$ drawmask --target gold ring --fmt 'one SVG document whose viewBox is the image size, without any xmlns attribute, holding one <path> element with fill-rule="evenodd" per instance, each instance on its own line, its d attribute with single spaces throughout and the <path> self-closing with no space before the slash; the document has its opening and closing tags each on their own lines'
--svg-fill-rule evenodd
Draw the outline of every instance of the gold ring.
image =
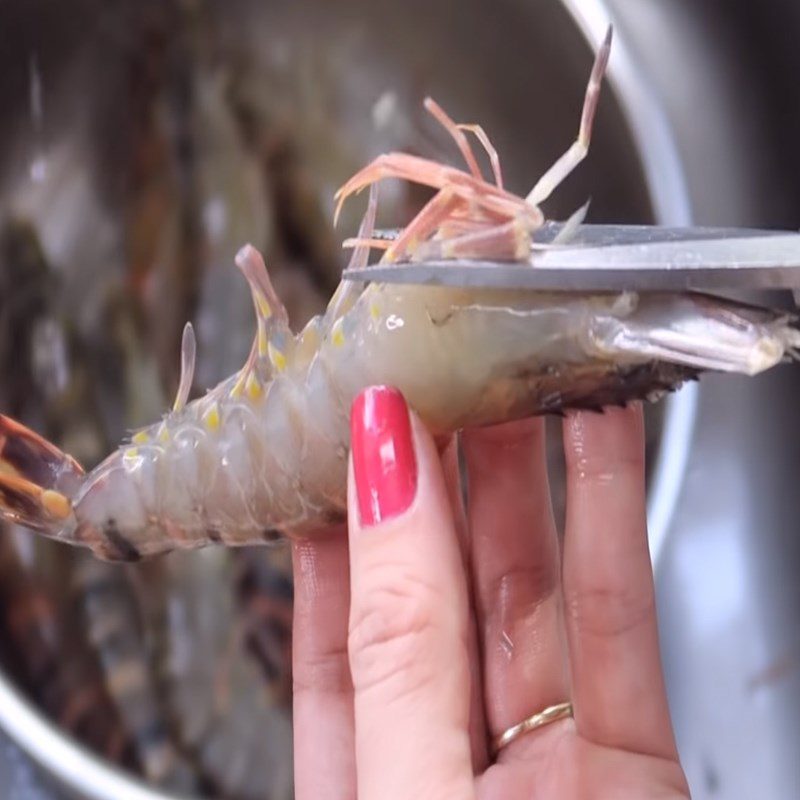
<svg viewBox="0 0 800 800">
<path fill-rule="evenodd" d="M 522 735 L 545 725 L 573 715 L 573 707 L 571 702 L 564 702 L 546 708 L 509 728 L 496 738 L 493 743 L 493 751 L 495 755 L 503 748 Z"/>
</svg>

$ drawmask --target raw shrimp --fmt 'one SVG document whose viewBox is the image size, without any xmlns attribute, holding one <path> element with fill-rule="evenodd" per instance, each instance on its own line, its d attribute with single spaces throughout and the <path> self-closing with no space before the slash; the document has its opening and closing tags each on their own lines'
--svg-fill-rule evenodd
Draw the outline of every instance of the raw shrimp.
<svg viewBox="0 0 800 800">
<path fill-rule="evenodd" d="M 166 723 L 152 672 L 135 592 L 124 566 L 107 564 L 86 556 L 76 560 L 72 573 L 72 588 L 80 619 L 102 668 L 106 688 L 125 726 L 143 773 L 149 782 L 173 791 L 196 792 L 200 784 L 191 766 L 178 750 Z"/>
<path fill-rule="evenodd" d="M 277 701 L 290 710 L 292 701 L 292 647 L 293 593 L 291 552 L 288 547 L 246 548 L 233 551 L 239 571 L 236 586 L 245 626 L 247 646 L 259 663 Z"/>
<path fill-rule="evenodd" d="M 242 623 L 234 578 L 238 566 L 229 550 L 211 549 L 194 554 L 176 553 L 147 565 L 151 570 L 145 609 L 148 625 L 159 643 L 157 659 L 160 683 L 169 718 L 182 747 L 206 783 L 212 787 L 215 796 L 240 800 L 289 800 L 292 796 L 292 758 L 291 707 L 273 682 L 265 680 L 260 662 L 246 645 L 246 628 Z"/>
<path fill-rule="evenodd" d="M 131 769 L 137 763 L 130 736 L 106 688 L 101 670 L 76 621 L 68 611 L 68 589 L 65 582 L 70 560 L 63 549 L 50 547 L 48 542 L 39 539 L 31 552 L 31 542 L 22 531 L 0 523 L 0 626 L 3 630 L 3 641 L 12 645 L 3 652 L 3 664 L 58 724 L 95 751 Z"/>
<path fill-rule="evenodd" d="M 698 294 L 516 292 L 417 286 L 340 284 L 326 311 L 294 336 L 259 253 L 246 245 L 235 259 L 251 288 L 258 331 L 245 367 L 198 400 L 186 402 L 193 372 L 194 338 L 189 327 L 184 336 L 182 378 L 173 410 L 163 420 L 139 432 L 86 477 L 74 461 L 30 431 L 0 416 L 0 514 L 61 541 L 89 547 L 101 558 L 132 560 L 177 548 L 194 548 L 217 542 L 233 547 L 270 542 L 280 535 L 308 536 L 345 516 L 349 410 L 353 398 L 368 384 L 396 385 L 434 434 L 572 408 L 600 408 L 637 399 L 653 400 L 706 370 L 755 375 L 792 357 L 800 343 L 800 334 L 784 314 Z M 610 43 L 610 32 L 592 68 L 577 140 L 523 199 L 503 189 L 499 160 L 482 128 L 456 125 L 431 101 L 427 107 L 454 137 L 470 171 L 402 154 L 383 156 L 344 185 L 337 200 L 389 176 L 433 186 L 438 192 L 389 247 L 384 259 L 397 260 L 432 255 L 484 255 L 513 258 L 530 251 L 532 237 L 545 219 L 539 205 L 586 155 Z M 372 185 L 366 215 L 354 243 L 353 265 L 366 263 L 370 246 L 385 246 L 372 237 L 378 195 Z M 465 135 L 469 131 L 483 143 L 494 166 L 494 184 L 482 178 Z"/>
</svg>

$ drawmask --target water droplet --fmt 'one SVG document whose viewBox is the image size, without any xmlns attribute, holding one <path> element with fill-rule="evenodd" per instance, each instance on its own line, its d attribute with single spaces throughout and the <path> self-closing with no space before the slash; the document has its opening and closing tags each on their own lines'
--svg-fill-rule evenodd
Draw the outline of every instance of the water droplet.
<svg viewBox="0 0 800 800">
<path fill-rule="evenodd" d="M 404 327 L 404 320 L 396 315 L 390 314 L 386 321 L 386 326 L 388 330 L 393 331 L 400 328 Z"/>
</svg>

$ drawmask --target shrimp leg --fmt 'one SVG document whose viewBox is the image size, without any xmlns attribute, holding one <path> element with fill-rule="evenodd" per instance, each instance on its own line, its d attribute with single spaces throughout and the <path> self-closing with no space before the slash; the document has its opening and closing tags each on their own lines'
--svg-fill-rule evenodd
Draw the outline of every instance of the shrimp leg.
<svg viewBox="0 0 800 800">
<path fill-rule="evenodd" d="M 610 26 L 594 63 L 586 91 L 578 137 L 572 145 L 547 171 L 539 180 L 527 197 L 527 201 L 534 206 L 540 206 L 563 181 L 587 156 L 590 144 L 594 119 L 598 105 L 602 80 L 609 60 L 612 37 L 612 29 Z"/>
<path fill-rule="evenodd" d="M 469 143 L 460 126 L 451 119 L 436 101 L 429 97 L 424 100 L 424 107 L 445 129 L 452 137 L 465 160 L 473 177 L 479 180 L 483 180 L 483 178 L 474 153 Z"/>
<path fill-rule="evenodd" d="M 420 242 L 432 233 L 452 212 L 457 205 L 462 202 L 449 188 L 445 187 L 438 192 L 423 208 L 386 252 L 382 260 L 386 262 L 393 262 L 414 251 Z"/>
<path fill-rule="evenodd" d="M 475 178 L 483 179 L 473 151 L 463 131 L 471 132 L 479 141 L 483 147 L 489 159 L 497 188 L 503 189 L 502 173 L 498 153 L 482 126 L 475 124 L 465 124 L 455 123 L 433 99 L 429 97 L 424 100 L 424 107 L 447 131 L 451 135 Z"/>
<path fill-rule="evenodd" d="M 404 153 L 388 153 L 378 157 L 344 184 L 334 195 L 337 204 L 334 214 L 334 223 L 346 198 L 372 183 L 387 178 L 396 178 L 427 186 L 438 190 L 447 187 L 485 213 L 502 219 L 519 212 L 525 212 L 539 225 L 543 220 L 541 212 L 523 199 L 495 186 L 464 171 L 426 159 Z"/>
<path fill-rule="evenodd" d="M 503 189 L 503 183 L 502 172 L 498 153 L 482 126 L 475 124 L 459 124 L 458 128 L 462 130 L 471 132 L 479 141 L 483 147 L 490 161 L 496 185 L 499 189 Z"/>
<path fill-rule="evenodd" d="M 433 239 L 422 243 L 413 255 L 413 260 L 419 261 L 441 259 L 467 258 L 472 259 L 488 258 L 497 260 L 501 259 L 520 260 L 527 258 L 530 253 L 531 245 L 530 230 L 521 217 L 482 229 L 473 230 L 457 236 Z"/>
<path fill-rule="evenodd" d="M 344 246 L 350 246 L 354 248 L 347 268 L 363 268 L 368 262 L 371 247 L 376 246 L 376 240 L 372 239 L 377 211 L 378 193 L 377 184 L 371 184 L 367 208 L 356 238 L 347 241 Z M 321 325 L 328 328 L 345 313 L 351 309 L 364 289 L 364 284 L 360 282 L 341 282 L 330 301 Z M 381 242 L 387 249 L 391 242 Z"/>
</svg>

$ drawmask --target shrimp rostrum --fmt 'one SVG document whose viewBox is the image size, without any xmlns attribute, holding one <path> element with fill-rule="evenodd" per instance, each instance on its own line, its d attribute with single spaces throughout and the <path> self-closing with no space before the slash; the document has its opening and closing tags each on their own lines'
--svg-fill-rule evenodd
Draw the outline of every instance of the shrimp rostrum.
<svg viewBox="0 0 800 800">
<path fill-rule="evenodd" d="M 795 355 L 800 335 L 785 314 L 691 293 L 552 293 L 341 283 L 326 311 L 294 335 L 258 251 L 246 245 L 235 259 L 252 289 L 257 334 L 244 367 L 200 399 L 187 403 L 194 359 L 194 339 L 188 326 L 184 337 L 182 378 L 173 410 L 161 420 L 136 434 L 87 476 L 71 458 L 9 418 L 0 418 L 0 514 L 61 541 L 88 547 L 105 559 L 135 559 L 176 548 L 192 548 L 214 543 L 237 546 L 270 542 L 279 535 L 308 536 L 345 516 L 349 405 L 360 390 L 373 383 L 397 386 L 435 434 L 573 408 L 600 408 L 637 399 L 651 400 L 708 370 L 755 375 Z M 354 192 L 370 186 L 370 199 L 358 237 L 345 243 L 353 248 L 351 265 L 365 265 L 371 248 L 385 248 L 384 261 L 457 256 L 515 259 L 530 252 L 532 237 L 545 221 L 540 205 L 586 154 L 610 45 L 610 32 L 597 56 L 589 82 L 577 140 L 523 199 L 504 189 L 499 159 L 484 130 L 477 126 L 456 124 L 430 99 L 425 106 L 453 138 L 467 166 L 462 169 L 402 153 L 384 154 L 348 181 L 336 196 L 340 204 Z M 383 178 L 398 178 L 431 187 L 436 193 L 394 241 L 387 242 L 373 234 L 377 197 L 374 184 Z M 474 136 L 487 152 L 493 173 L 491 181 L 482 176 L 468 136 Z"/>
</svg>

